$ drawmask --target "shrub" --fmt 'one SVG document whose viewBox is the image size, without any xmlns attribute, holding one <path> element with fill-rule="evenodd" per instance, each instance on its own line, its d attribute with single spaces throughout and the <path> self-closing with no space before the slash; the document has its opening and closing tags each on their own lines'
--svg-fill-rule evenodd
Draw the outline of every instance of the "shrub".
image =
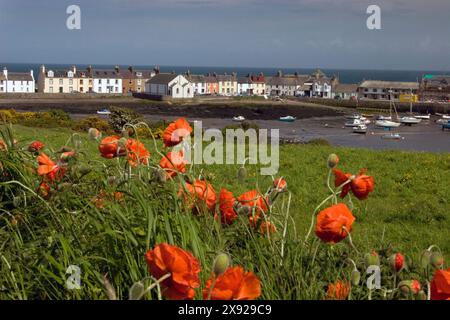
<svg viewBox="0 0 450 320">
<path fill-rule="evenodd" d="M 143 120 L 141 115 L 133 110 L 127 108 L 115 107 L 111 107 L 110 110 L 111 114 L 109 116 L 109 121 L 108 119 L 109 124 L 113 130 L 117 132 L 121 132 L 125 124 L 135 124 Z"/>
<path fill-rule="evenodd" d="M 73 127 L 74 130 L 81 131 L 86 131 L 90 129 L 91 128 L 95 128 L 103 132 L 107 132 L 111 130 L 111 128 L 108 122 L 95 116 L 92 116 L 76 121 Z"/>
</svg>

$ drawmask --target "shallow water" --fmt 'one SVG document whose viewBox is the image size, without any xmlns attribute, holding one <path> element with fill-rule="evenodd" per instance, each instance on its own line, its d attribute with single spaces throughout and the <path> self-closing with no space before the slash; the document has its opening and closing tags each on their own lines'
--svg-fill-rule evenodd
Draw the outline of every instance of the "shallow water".
<svg viewBox="0 0 450 320">
<path fill-rule="evenodd" d="M 253 120 L 250 122 L 258 124 L 260 128 L 271 129 L 280 129 L 280 137 L 308 141 L 319 138 L 325 139 L 335 146 L 359 147 L 364 148 L 390 150 L 401 150 L 435 152 L 450 152 L 450 130 L 442 131 L 442 126 L 435 123 L 438 117 L 433 117 L 429 120 L 423 120 L 420 124 L 412 126 L 401 126 L 391 131 L 391 132 L 400 134 L 403 138 L 402 140 L 395 140 L 383 139 L 382 136 L 390 132 L 380 128 L 376 128 L 373 123 L 368 126 L 368 131 L 366 135 L 353 133 L 351 128 L 344 128 L 344 124 L 347 120 L 342 117 L 323 117 L 298 120 L 292 123 L 286 123 L 275 120 Z M 201 120 L 204 129 L 213 128 L 222 129 L 224 126 L 237 124 L 230 119 L 219 119 L 215 118 L 201 119 L 189 118 L 189 121 Z M 162 117 L 152 116 L 147 116 L 148 119 L 153 121 L 163 119 Z M 165 120 L 172 120 L 176 117 L 164 117 Z M 374 123 L 374 118 L 370 120 Z"/>
</svg>

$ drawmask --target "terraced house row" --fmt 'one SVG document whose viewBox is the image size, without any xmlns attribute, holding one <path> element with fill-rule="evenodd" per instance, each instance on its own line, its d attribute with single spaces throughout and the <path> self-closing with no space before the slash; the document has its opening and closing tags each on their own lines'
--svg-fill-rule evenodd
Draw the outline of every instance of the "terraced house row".
<svg viewBox="0 0 450 320">
<path fill-rule="evenodd" d="M 262 73 L 239 76 L 235 73 L 227 74 L 210 73 L 203 75 L 195 75 L 189 71 L 183 74 L 169 73 L 161 73 L 159 67 L 143 70 L 132 67 L 124 68 L 116 67 L 109 69 L 101 69 L 90 66 L 84 69 L 78 69 L 75 65 L 66 70 L 55 70 L 42 65 L 39 71 L 36 87 L 33 71 L 24 73 L 16 72 L 9 72 L 6 67 L 0 74 L 0 93 L 49 93 L 109 94 L 122 95 L 141 94 L 153 97 L 190 98 L 207 95 L 216 96 L 288 96 L 333 99 L 388 100 L 402 101 L 408 99 L 426 101 L 450 101 L 450 76 L 432 75 L 425 75 L 420 83 L 416 82 L 409 82 L 365 80 L 357 84 L 341 84 L 337 76 L 328 76 L 319 69 L 309 74 L 284 74 L 280 71 L 272 76 L 267 76 Z"/>
</svg>

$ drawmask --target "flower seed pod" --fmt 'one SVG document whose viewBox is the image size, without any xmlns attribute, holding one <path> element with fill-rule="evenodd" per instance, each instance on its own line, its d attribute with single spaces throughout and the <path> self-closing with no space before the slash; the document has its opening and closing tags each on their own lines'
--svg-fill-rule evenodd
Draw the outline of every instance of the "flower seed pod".
<svg viewBox="0 0 450 320">
<path fill-rule="evenodd" d="M 159 168 L 155 168 L 153 171 L 153 180 L 157 182 L 158 183 L 165 183 L 167 180 L 167 174 L 164 169 Z"/>
<path fill-rule="evenodd" d="M 247 171 L 245 167 L 243 166 L 239 168 L 237 173 L 237 177 L 239 182 L 244 182 L 246 180 L 247 176 Z"/>
<path fill-rule="evenodd" d="M 230 260 L 228 255 L 223 253 L 221 254 L 219 254 L 215 259 L 213 266 L 213 270 L 216 276 L 218 276 L 224 273 L 228 268 L 230 264 Z"/>
<path fill-rule="evenodd" d="M 355 268 L 352 272 L 351 277 L 351 282 L 353 286 L 358 286 L 360 282 L 361 276 L 360 272 L 356 269 Z"/>
<path fill-rule="evenodd" d="M 380 265 L 380 261 L 378 253 L 376 251 L 372 251 L 371 253 L 366 254 L 365 258 L 366 262 L 366 265 L 369 266 L 374 265 L 378 266 Z"/>
<path fill-rule="evenodd" d="M 145 291 L 145 288 L 143 283 L 139 281 L 133 284 L 129 291 L 129 300 L 140 300 Z"/>
<path fill-rule="evenodd" d="M 238 205 L 238 206 L 239 207 L 235 208 L 235 212 L 236 211 L 238 215 L 247 216 L 249 216 L 250 215 L 252 210 L 251 209 L 249 206 L 243 205 Z"/>
<path fill-rule="evenodd" d="M 420 300 L 427 300 L 428 298 L 426 293 L 422 290 L 421 289 L 417 295 L 417 298 L 415 299 Z"/>
<path fill-rule="evenodd" d="M 404 256 L 401 253 L 397 253 L 390 256 L 388 260 L 392 270 L 397 273 L 404 269 L 405 265 L 405 260 Z"/>
<path fill-rule="evenodd" d="M 433 267 L 437 269 L 442 267 L 444 263 L 444 259 L 441 253 L 437 252 L 433 252 L 430 257 L 430 262 Z"/>
<path fill-rule="evenodd" d="M 327 165 L 329 169 L 333 169 L 334 168 L 338 165 L 339 161 L 339 157 L 335 154 L 330 154 L 327 161 Z"/>
<path fill-rule="evenodd" d="M 420 264 L 423 269 L 425 269 L 429 266 L 432 252 L 428 250 L 427 250 L 423 252 L 420 259 Z"/>
</svg>

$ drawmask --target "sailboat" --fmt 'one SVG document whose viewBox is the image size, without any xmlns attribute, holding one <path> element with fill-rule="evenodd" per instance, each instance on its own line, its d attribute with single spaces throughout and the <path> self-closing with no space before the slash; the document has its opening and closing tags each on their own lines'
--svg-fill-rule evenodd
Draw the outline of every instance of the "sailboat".
<svg viewBox="0 0 450 320">
<path fill-rule="evenodd" d="M 392 121 L 392 109 L 394 109 L 398 119 L 397 109 L 396 111 L 395 105 L 392 99 L 392 97 L 390 94 L 390 114 L 389 118 L 386 118 L 378 120 L 375 123 L 376 126 L 386 128 L 388 129 L 400 127 L 401 123 Z M 388 92 L 392 93 L 392 89 Z"/>
<path fill-rule="evenodd" d="M 400 122 L 403 124 L 410 126 L 414 124 L 417 124 L 421 122 L 423 120 L 413 115 L 412 108 L 412 91 L 411 89 L 410 96 L 410 115 L 404 116 L 400 118 Z"/>
<path fill-rule="evenodd" d="M 419 118 L 417 118 L 414 116 L 404 116 L 399 119 L 402 124 L 409 125 L 409 126 L 411 125 L 420 123 L 423 120 Z"/>
</svg>

